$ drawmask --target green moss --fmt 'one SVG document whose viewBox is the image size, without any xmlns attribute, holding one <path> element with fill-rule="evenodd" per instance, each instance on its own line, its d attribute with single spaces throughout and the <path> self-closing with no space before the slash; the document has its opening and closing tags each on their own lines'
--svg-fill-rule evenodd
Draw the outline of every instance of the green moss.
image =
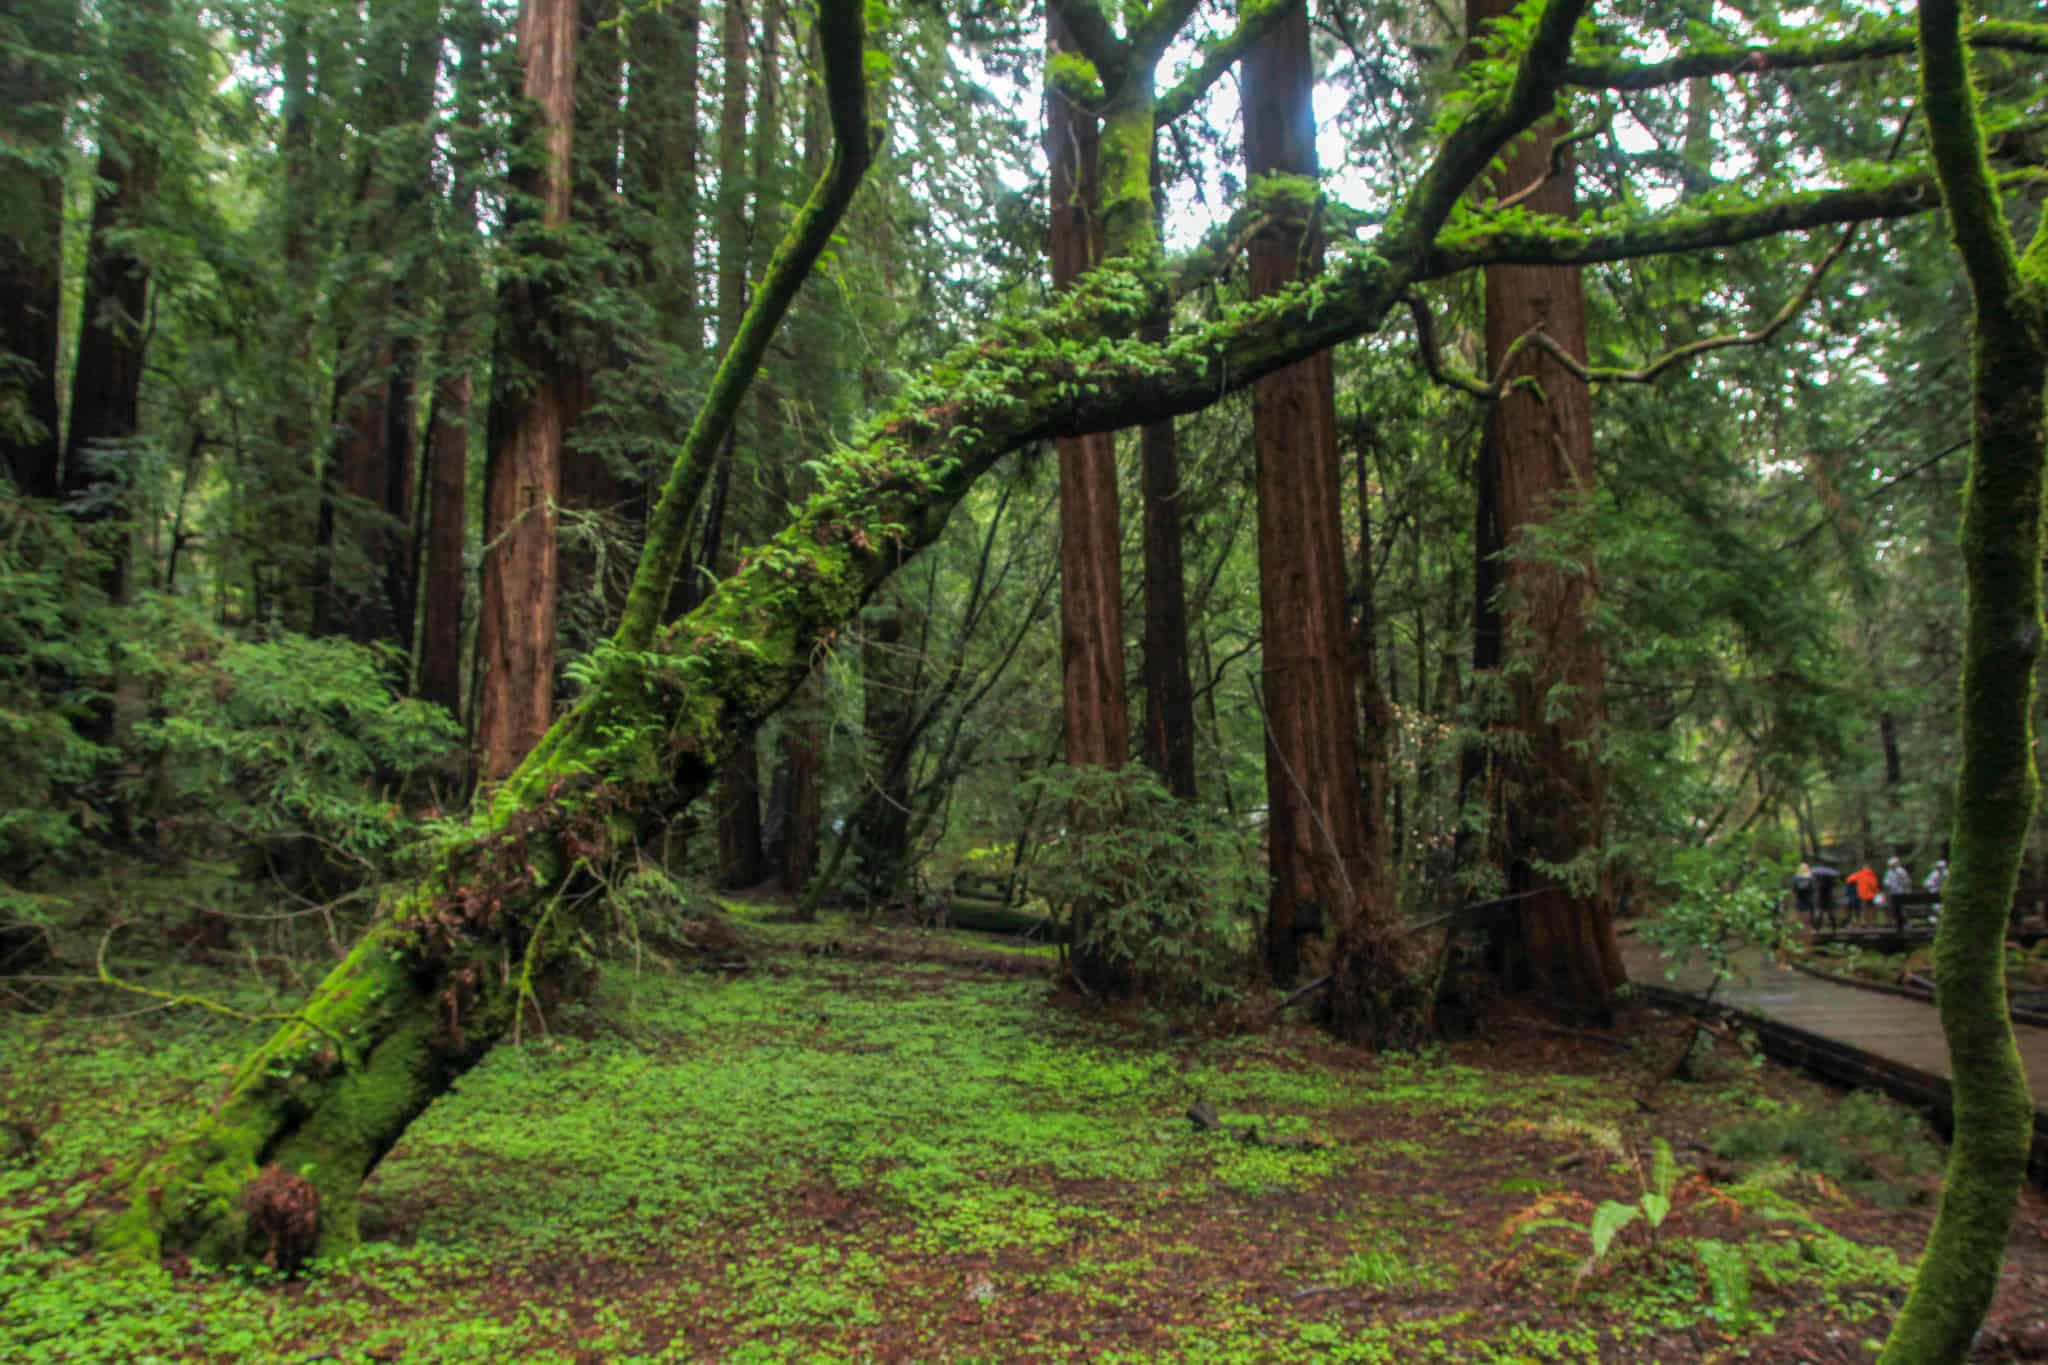
<svg viewBox="0 0 2048 1365">
<path fill-rule="evenodd" d="M 1154 128 L 1150 78 L 1140 80 L 1134 73 L 1104 116 L 1099 147 L 1101 211 L 1109 256 L 1144 260 L 1158 251 L 1152 186 L 1152 159 L 1154 151 Z"/>
<path fill-rule="evenodd" d="M 1067 51 L 1057 51 L 1049 53 L 1046 76 L 1048 83 L 1052 88 L 1075 102 L 1092 107 L 1101 102 L 1104 96 L 1101 80 L 1093 63 L 1080 54 Z"/>
<path fill-rule="evenodd" d="M 1313 176 L 1284 173 L 1271 173 L 1255 177 L 1248 188 L 1249 199 L 1264 212 L 1293 221 L 1304 221 L 1315 213 L 1322 201 L 1322 190 L 1319 181 Z"/>
</svg>

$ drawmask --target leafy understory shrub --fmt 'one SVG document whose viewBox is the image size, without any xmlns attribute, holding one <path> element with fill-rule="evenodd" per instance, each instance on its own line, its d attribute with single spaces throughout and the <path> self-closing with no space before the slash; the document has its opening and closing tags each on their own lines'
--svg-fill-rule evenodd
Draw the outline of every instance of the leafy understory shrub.
<svg viewBox="0 0 2048 1365">
<path fill-rule="evenodd" d="M 414 828 L 400 795 L 456 751 L 463 737 L 454 719 L 434 704 L 397 696 L 395 653 L 341 639 L 284 634 L 262 641 L 229 640 L 175 603 L 161 602 L 145 618 L 157 628 L 130 650 L 126 667 L 150 682 L 150 713 L 134 724 L 132 743 L 148 767 L 136 804 L 165 832 L 196 829 L 214 843 L 309 845 L 358 877 L 388 872 L 397 854 L 413 842 Z"/>
<path fill-rule="evenodd" d="M 1080 926 L 1080 947 L 1104 950 L 1160 996 L 1212 1000 L 1228 996 L 1242 979 L 1253 937 L 1250 926 L 1264 895 L 1264 862 L 1254 830 L 1222 811 L 1175 799 L 1151 772 L 1137 766 L 1117 771 L 1054 765 L 1033 779 L 1045 808 L 1070 812 L 1069 827 L 1042 847 L 1032 865 L 1030 885 L 1066 924 Z"/>
</svg>

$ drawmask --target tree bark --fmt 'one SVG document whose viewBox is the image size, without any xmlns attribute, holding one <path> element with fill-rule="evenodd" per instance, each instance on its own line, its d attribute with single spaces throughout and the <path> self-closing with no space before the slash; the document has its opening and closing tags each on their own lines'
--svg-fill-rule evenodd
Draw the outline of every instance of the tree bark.
<svg viewBox="0 0 2048 1365">
<path fill-rule="evenodd" d="M 1395 726 L 1391 682 L 1383 685 L 1377 669 L 1378 623 L 1369 462 L 1366 453 L 1371 434 L 1362 424 L 1355 434 L 1355 465 L 1359 555 L 1355 578 L 1357 607 L 1351 635 L 1351 662 L 1358 703 L 1358 755 L 1365 844 L 1365 868 L 1376 904 L 1386 899 L 1394 883 L 1401 802 L 1398 786 L 1392 790 L 1390 749 Z M 1391 672 L 1395 655 L 1389 649 L 1388 659 Z"/>
<path fill-rule="evenodd" d="M 1950 871 L 1935 948 L 1937 997 L 1952 1070 L 1954 1137 L 1939 1209 L 1909 1298 L 1894 1324 L 1879 1365 L 1964 1360 L 1997 1290 L 2005 1246 L 2017 1212 L 2032 1134 L 2033 1106 L 2007 1011 L 2004 940 L 2040 787 L 2033 754 L 2034 683 L 2044 626 L 2041 607 L 2044 414 L 2048 393 L 2048 219 L 2038 221 L 2031 247 L 2019 257 L 1988 167 L 1956 0 L 1921 0 L 1921 105 L 1953 237 L 1972 288 L 1972 469 L 1966 489 L 1962 543 L 1967 590 L 1960 769 Z"/>
<path fill-rule="evenodd" d="M 499 298 L 498 352 L 491 409 L 478 641 L 478 740 L 483 776 L 493 781 L 508 777 L 547 730 L 552 712 L 557 574 L 556 506 L 559 498 L 565 403 L 560 362 L 548 340 L 555 303 L 543 282 L 543 259 L 530 259 L 509 273 Z M 546 239 L 567 225 L 570 205 L 577 18 L 575 0 L 523 0 L 518 31 L 526 98 L 532 105 L 531 145 L 522 149 L 514 180 L 538 209 L 538 255 L 553 252 Z"/>
<path fill-rule="evenodd" d="M 314 390 L 324 377 L 313 356 L 314 315 L 317 306 L 314 263 L 316 195 L 310 182 L 315 158 L 311 116 L 313 65 L 312 26 L 306 14 L 288 16 L 281 35 L 281 65 L 279 163 L 283 209 L 278 248 L 286 290 L 271 333 L 277 352 L 290 358 L 269 376 L 270 438 L 242 495 L 254 509 L 249 562 L 252 618 L 299 630 L 309 629 L 321 584 L 321 510 L 327 502 L 313 437 Z"/>
<path fill-rule="evenodd" d="M 914 722 L 922 670 L 922 654 L 909 627 L 913 623 L 906 595 L 898 590 L 890 602 L 868 609 L 861 657 L 864 698 L 863 744 L 866 751 L 866 773 L 862 797 L 849 823 L 848 836 L 855 865 L 850 877 L 860 903 L 873 908 L 893 904 L 904 898 L 910 881 L 911 764 L 915 742 Z"/>
<path fill-rule="evenodd" d="M 1521 897 L 1517 914 L 1494 936 L 1493 959 L 1510 987 L 1532 988 L 1577 1018 L 1605 1020 L 1626 977 L 1615 936 L 1609 876 L 1599 870 L 1589 891 L 1576 890 L 1536 865 L 1567 863 L 1600 844 L 1604 822 L 1604 783 L 1593 749 L 1604 713 L 1604 659 L 1586 624 L 1593 577 L 1514 557 L 1525 527 L 1541 525 L 1589 493 L 1595 479 L 1589 389 L 1545 350 L 1515 343 L 1539 328 L 1583 364 L 1587 353 L 1583 291 L 1576 267 L 1492 266 L 1485 270 L 1487 373 L 1507 376 L 1508 389 L 1489 412 L 1480 458 L 1482 488 L 1492 493 L 1495 528 L 1485 528 L 1482 545 L 1499 532 L 1507 623 L 1499 648 L 1526 662 L 1507 679 L 1511 710 L 1521 742 L 1495 760 L 1503 765 L 1501 818 L 1509 894 Z M 1510 151 L 1490 185 L 1499 198 L 1536 187 L 1521 204 L 1532 214 L 1574 217 L 1574 179 L 1568 152 L 1553 173 L 1557 125 L 1545 122 Z M 1475 36 L 1514 8 L 1501 0 L 1477 0 L 1469 12 Z"/>
<path fill-rule="evenodd" d="M 1300 968 L 1301 939 L 1358 915 L 1374 919 L 1380 908 L 1368 900 L 1365 830 L 1360 802 L 1350 641 L 1343 598 L 1347 577 L 1340 523 L 1340 482 L 1331 355 L 1323 351 L 1259 381 L 1253 390 L 1270 880 L 1264 943 L 1268 968 L 1277 984 L 1292 985 Z M 1250 177 L 1317 175 L 1311 95 L 1313 79 L 1305 4 L 1295 3 L 1293 12 L 1247 52 L 1242 71 L 1245 148 Z M 1298 195 L 1276 198 L 1274 221 L 1254 237 L 1249 252 L 1252 296 L 1267 296 L 1320 269 L 1321 249 L 1307 222 L 1308 205 Z"/>
<path fill-rule="evenodd" d="M 617 540 L 629 494 L 605 447 L 616 444 L 617 413 L 596 411 L 608 378 L 623 364 L 617 327 L 602 318 L 578 317 L 556 344 L 562 377 L 564 442 L 560 506 L 581 523 L 558 550 L 558 629 L 563 650 L 580 653 L 608 635 L 623 608 L 624 579 L 610 569 L 610 546 Z M 617 0 L 579 0 L 576 75 L 576 132 L 571 213 L 581 236 L 609 247 L 597 261 L 578 270 L 579 289 L 604 293 L 622 288 L 616 265 L 627 256 L 618 204 L 625 67 Z"/>
<path fill-rule="evenodd" d="M 53 499 L 62 492 L 59 351 L 61 311 L 65 83 L 52 74 L 53 59 L 70 52 L 75 40 L 75 0 L 26 0 L 14 9 L 22 49 L 0 53 L 0 141 L 9 151 L 0 162 L 0 457 L 22 495 Z"/>
</svg>

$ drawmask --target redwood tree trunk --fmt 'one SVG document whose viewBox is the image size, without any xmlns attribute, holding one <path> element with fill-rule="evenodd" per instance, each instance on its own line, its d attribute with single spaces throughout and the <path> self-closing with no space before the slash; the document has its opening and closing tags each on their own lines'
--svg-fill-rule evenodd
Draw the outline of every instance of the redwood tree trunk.
<svg viewBox="0 0 2048 1365">
<path fill-rule="evenodd" d="M 61 493 L 59 340 L 61 307 L 63 186 L 53 165 L 9 156 L 0 160 L 0 408 L 13 419 L 0 424 L 0 457 L 22 494 L 52 499 Z M 66 90 L 46 62 L 34 59 L 70 51 L 76 16 L 72 0 L 27 0 L 14 9 L 26 51 L 0 53 L 0 143 L 53 164 L 63 151 Z"/>
<path fill-rule="evenodd" d="M 1060 601 L 1065 755 L 1069 767 L 1121 768 L 1129 755 L 1129 739 L 1124 680 L 1120 528 L 1114 433 L 1058 439 L 1061 585 Z M 1050 88 L 1048 92 L 1047 136 L 1051 171 L 1052 222 L 1049 249 L 1054 287 L 1067 288 L 1102 258 L 1096 176 L 1099 132 L 1096 119 Z M 1116 991 L 1130 986 L 1119 963 L 1087 941 L 1092 907 L 1076 907 L 1074 968 L 1090 989 Z M 1056 15 L 1049 22 L 1049 47 L 1054 54 L 1076 50 Z"/>
<path fill-rule="evenodd" d="M 478 635 L 479 668 L 477 730 L 483 776 L 490 781 L 507 777 L 548 728 L 552 710 L 557 572 L 556 504 L 559 498 L 565 403 L 561 369 L 544 324 L 556 306 L 535 270 L 511 274 L 500 295 L 498 341 L 485 494 L 484 548 Z M 574 0 L 524 0 L 518 30 L 526 97 L 533 105 L 532 141 L 516 178 L 539 205 L 541 228 L 559 231 L 569 220 L 577 13 Z"/>
<path fill-rule="evenodd" d="M 1599 845 L 1603 830 L 1603 780 L 1590 752 L 1604 713 L 1604 660 L 1586 625 L 1592 577 L 1512 557 L 1524 528 L 1541 524 L 1590 491 L 1595 478 L 1589 389 L 1545 351 L 1524 345 L 1507 365 L 1510 390 L 1489 413 L 1481 454 L 1482 488 L 1490 491 L 1504 563 L 1506 625 L 1499 648 L 1528 662 L 1508 679 L 1512 718 L 1522 741 L 1501 756 L 1502 830 L 1510 894 L 1526 897 L 1495 943 L 1495 959 L 1510 986 L 1534 988 L 1578 1017 L 1605 1019 L 1626 976 L 1615 939 L 1609 880 L 1603 872 L 1590 892 L 1577 891 L 1533 867 L 1536 862 L 1564 863 Z M 1580 271 L 1570 267 L 1495 266 L 1485 269 L 1487 373 L 1498 374 L 1517 338 L 1539 327 L 1582 363 L 1586 355 L 1586 323 Z M 1555 175 L 1551 163 L 1558 127 L 1548 122 L 1509 150 L 1492 190 L 1502 197 L 1542 182 L 1522 204 L 1531 213 L 1573 217 L 1574 179 L 1569 155 Z M 1470 12 L 1475 31 L 1513 9 L 1504 0 L 1477 0 Z"/>
<path fill-rule="evenodd" d="M 1301 941 L 1308 933 L 1375 910 L 1368 902 L 1365 829 L 1360 799 L 1349 635 L 1344 600 L 1347 575 L 1341 531 L 1339 467 L 1331 355 L 1324 351 L 1258 381 L 1253 401 L 1257 491 L 1270 884 L 1265 943 L 1267 962 L 1276 983 L 1291 984 L 1300 968 Z M 1242 80 L 1247 169 L 1250 175 L 1317 175 L 1311 95 L 1313 79 L 1305 4 L 1295 3 L 1293 13 L 1246 53 Z M 1320 267 L 1320 248 L 1300 215 L 1283 211 L 1251 243 L 1249 259 L 1252 296 L 1271 294 Z"/>
</svg>

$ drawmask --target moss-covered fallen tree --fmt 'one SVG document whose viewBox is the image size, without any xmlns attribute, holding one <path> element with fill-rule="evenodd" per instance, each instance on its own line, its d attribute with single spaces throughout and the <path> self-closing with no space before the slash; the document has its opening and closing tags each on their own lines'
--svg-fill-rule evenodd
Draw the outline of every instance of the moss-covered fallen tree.
<svg viewBox="0 0 2048 1365">
<path fill-rule="evenodd" d="M 690 501 L 791 288 L 764 286 L 665 487 L 620 636 L 594 656 L 582 697 L 414 883 L 386 897 L 372 928 L 291 1020 L 239 1067 L 217 1106 L 128 1181 L 123 1210 L 103 1228 L 104 1244 L 143 1255 L 181 1251 L 215 1262 L 298 1255 L 308 1206 L 316 1208 L 313 1250 L 332 1254 L 355 1239 L 357 1186 L 417 1116 L 548 994 L 607 865 L 706 791 L 721 756 L 785 701 L 877 586 L 938 533 L 963 493 L 1004 454 L 1055 436 L 1119 429 L 1194 411 L 1282 366 L 1374 329 L 1415 283 L 1484 261 L 1489 242 L 1523 260 L 1547 250 L 1580 262 L 1680 249 L 1925 208 L 1924 180 L 1903 172 L 1896 185 L 1805 196 L 1765 212 L 1743 207 L 1614 225 L 1564 225 L 1532 240 L 1523 222 L 1475 217 L 1445 233 L 1462 196 L 1504 144 L 1552 110 L 1585 0 L 1549 0 L 1508 83 L 1493 84 L 1443 140 L 1438 155 L 1367 251 L 1352 251 L 1320 278 L 1145 344 L 1139 325 L 1169 310 L 1175 281 L 1205 276 L 1199 260 L 1174 273 L 1155 260 L 1111 262 L 1046 308 L 1002 324 L 913 383 L 889 412 L 829 459 L 822 488 L 783 531 L 752 551 L 694 612 L 658 629 Z M 842 74 L 834 85 L 835 164 L 792 229 L 792 239 L 830 227 L 865 159 Z M 770 271 L 806 271 L 816 256 L 786 242 Z M 836 0 L 820 12 L 854 28 L 853 4 Z M 825 43 L 828 67 L 847 54 L 844 32 Z"/>
</svg>

